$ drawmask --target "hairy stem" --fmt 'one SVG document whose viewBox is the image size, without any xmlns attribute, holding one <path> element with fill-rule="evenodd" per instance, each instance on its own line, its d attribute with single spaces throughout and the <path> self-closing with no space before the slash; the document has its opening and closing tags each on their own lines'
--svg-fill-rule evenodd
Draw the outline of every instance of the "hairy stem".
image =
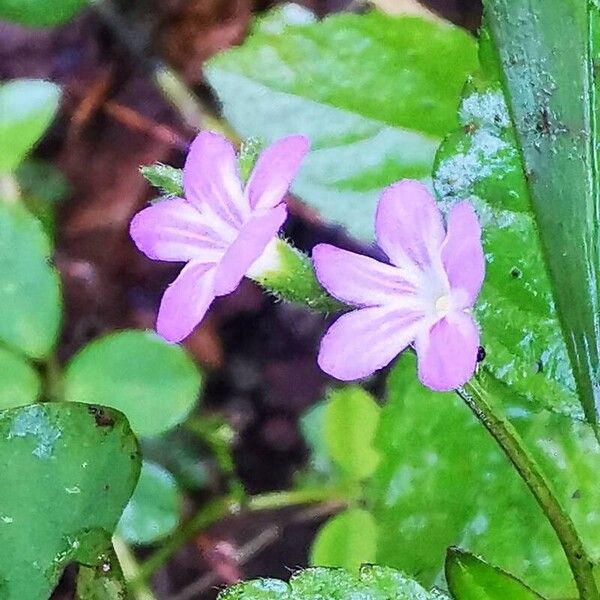
<svg viewBox="0 0 600 600">
<path fill-rule="evenodd" d="M 535 459 L 526 448 L 519 434 L 509 420 L 494 407 L 485 390 L 475 378 L 457 392 L 478 419 L 500 446 L 532 493 L 551 524 L 560 542 L 572 572 L 581 600 L 600 600 L 600 596 L 592 570 L 593 565 L 570 517 L 555 494 L 549 481 Z"/>
</svg>

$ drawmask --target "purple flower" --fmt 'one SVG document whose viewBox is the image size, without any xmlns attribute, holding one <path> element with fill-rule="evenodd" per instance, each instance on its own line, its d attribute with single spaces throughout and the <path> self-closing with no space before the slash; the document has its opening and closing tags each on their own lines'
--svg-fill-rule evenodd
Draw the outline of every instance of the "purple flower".
<svg viewBox="0 0 600 600">
<path fill-rule="evenodd" d="M 436 391 L 448 391 L 463 385 L 473 374 L 476 366 L 479 343 L 479 331 L 471 312 L 484 279 L 485 262 L 481 241 L 481 229 L 472 207 L 466 201 L 454 205 L 448 215 L 446 232 L 440 211 L 427 189 L 416 181 L 404 180 L 389 187 L 383 192 L 377 209 L 375 226 L 378 244 L 390 259 L 391 265 L 325 244 L 314 247 L 313 256 L 318 280 L 335 298 L 358 308 L 341 316 L 328 330 L 322 341 L 318 361 L 323 370 L 336 378 L 347 381 L 364 377 L 387 365 L 410 344 L 414 344 L 418 359 L 419 378 L 423 384 Z"/>
<path fill-rule="evenodd" d="M 309 147 L 308 140 L 300 135 L 281 139 L 262 152 L 244 189 L 239 177 L 234 147 L 224 138 L 212 132 L 201 132 L 192 143 L 184 168 L 183 183 L 185 198 L 166 199 L 139 212 L 131 221 L 130 234 L 139 249 L 152 259 L 187 263 L 163 296 L 157 319 L 157 332 L 169 342 L 178 342 L 188 336 L 205 315 L 214 298 L 231 293 L 278 232 L 287 217 L 287 211 L 283 199 Z"/>
</svg>

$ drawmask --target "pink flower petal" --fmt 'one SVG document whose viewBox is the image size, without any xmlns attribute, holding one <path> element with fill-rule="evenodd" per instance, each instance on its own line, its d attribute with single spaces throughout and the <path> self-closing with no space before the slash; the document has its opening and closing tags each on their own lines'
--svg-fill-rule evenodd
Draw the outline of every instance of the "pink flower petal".
<svg viewBox="0 0 600 600">
<path fill-rule="evenodd" d="M 290 136 L 277 141 L 262 152 L 257 161 L 251 176 L 248 182 L 246 192 L 250 205 L 254 209 L 265 209 L 274 207 L 282 201 L 288 190 L 300 166 L 301 161 L 309 150 L 309 140 L 302 136 Z"/>
<path fill-rule="evenodd" d="M 132 220 L 130 226 L 130 234 L 139 249 L 150 258 L 167 261 L 183 261 L 196 260 L 204 262 L 217 262 L 224 251 L 226 245 L 213 230 L 206 226 L 200 213 L 190 204 L 182 199 L 176 198 L 163 200 L 137 213 Z"/>
<path fill-rule="evenodd" d="M 230 293 L 237 288 L 240 282 L 250 267 L 260 256 L 269 242 L 273 239 L 287 218 L 287 210 L 284 204 L 275 208 L 258 214 L 244 225 L 238 237 L 228 249 L 217 268 L 215 280 L 215 295 L 220 296 Z"/>
<path fill-rule="evenodd" d="M 311 251 L 317 277 L 319 281 L 329 293 L 342 302 L 359 306 L 374 306 L 398 301 L 402 295 L 413 296 L 415 291 L 414 286 L 404 279 L 399 269 L 373 259 L 326 244 L 319 244 Z"/>
<path fill-rule="evenodd" d="M 213 266 L 190 262 L 182 270 L 179 275 L 164 293 L 159 310 L 156 327 L 159 334 L 167 341 L 173 343 L 179 342 L 188 336 L 204 317 L 214 298 L 213 290 L 215 270 Z"/>
<path fill-rule="evenodd" d="M 184 168 L 183 181 L 186 200 L 202 211 L 207 206 L 221 219 L 238 228 L 249 213 L 249 207 L 241 187 L 235 151 L 231 143 L 223 137 L 213 132 L 200 132 L 191 145 Z"/>
<path fill-rule="evenodd" d="M 369 307 L 356 310 L 342 315 L 329 329 L 322 340 L 318 359 L 318 363 L 322 370 L 340 380 L 349 381 L 365 377 L 386 366 L 413 340 L 422 324 L 422 315 L 414 312 L 400 310 L 388 307 Z"/>
<path fill-rule="evenodd" d="M 442 217 L 434 199 L 424 185 L 415 180 L 404 180 L 388 187 L 383 192 L 377 208 L 375 223 L 378 244 L 388 256 L 391 262 L 399 267 L 414 271 L 415 266 L 422 270 L 439 260 L 439 249 L 444 239 L 445 233 Z"/>
<path fill-rule="evenodd" d="M 415 345 L 417 351 L 419 378 L 424 385 L 436 391 L 448 391 L 458 388 L 467 382 L 473 375 L 476 367 L 479 342 L 479 333 L 477 325 L 470 315 L 462 311 L 457 311 L 448 314 L 445 318 L 436 323 L 429 331 L 424 332 L 417 337 Z"/>
<path fill-rule="evenodd" d="M 450 285 L 453 290 L 463 290 L 464 302 L 458 307 L 465 308 L 473 305 L 480 291 L 485 275 L 485 260 L 481 240 L 481 228 L 476 215 L 471 205 L 467 202 L 461 202 L 452 207 L 448 217 L 446 238 L 442 247 L 442 260 L 447 273 Z"/>
</svg>

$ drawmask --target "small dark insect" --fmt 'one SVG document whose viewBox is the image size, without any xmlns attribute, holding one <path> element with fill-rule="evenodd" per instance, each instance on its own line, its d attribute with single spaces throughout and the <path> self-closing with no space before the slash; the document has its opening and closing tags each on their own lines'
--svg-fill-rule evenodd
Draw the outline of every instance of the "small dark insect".
<svg viewBox="0 0 600 600">
<path fill-rule="evenodd" d="M 514 267 L 513 267 L 510 272 L 511 276 L 515 279 L 517 279 L 521 277 L 522 273 L 518 268 Z"/>
<path fill-rule="evenodd" d="M 581 492 L 578 488 L 572 495 L 572 499 L 576 500 L 581 498 Z"/>
<path fill-rule="evenodd" d="M 536 131 L 541 135 L 548 135 L 551 130 L 550 115 L 548 110 L 546 107 L 542 107 L 538 115 L 538 120 L 536 124 Z"/>
<path fill-rule="evenodd" d="M 477 354 L 477 362 L 479 363 L 483 361 L 486 357 L 486 351 L 484 347 L 483 346 L 479 346 Z"/>
<path fill-rule="evenodd" d="M 114 419 L 109 415 L 101 408 L 97 406 L 91 405 L 88 408 L 88 412 L 93 415 L 97 426 L 102 427 L 110 427 L 114 426 Z"/>
</svg>

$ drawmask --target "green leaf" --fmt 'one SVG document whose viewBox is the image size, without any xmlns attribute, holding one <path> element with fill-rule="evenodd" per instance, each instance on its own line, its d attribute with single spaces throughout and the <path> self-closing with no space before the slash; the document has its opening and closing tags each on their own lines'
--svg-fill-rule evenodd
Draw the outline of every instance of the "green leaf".
<svg viewBox="0 0 600 600">
<path fill-rule="evenodd" d="M 476 306 L 476 315 L 481 327 L 486 357 L 482 365 L 486 372 L 511 388 L 511 393 L 520 395 L 529 400 L 533 409 L 547 408 L 577 417 L 583 415 L 575 393 L 575 385 L 565 344 L 562 336 L 544 263 L 534 216 L 531 210 L 518 148 L 498 78 L 497 66 L 485 29 L 480 40 L 482 71 L 471 78 L 465 88 L 459 111 L 460 129 L 448 136 L 438 151 L 434 173 L 434 185 L 444 207 L 468 197 L 476 209 L 483 227 L 483 239 L 486 256 L 486 279 Z M 501 395 L 504 405 L 507 394 L 505 390 Z"/>
<path fill-rule="evenodd" d="M 555 535 L 531 494 L 495 443 L 456 395 L 435 393 L 422 386 L 415 377 L 415 357 L 407 354 L 398 361 L 388 380 L 388 401 L 383 409 L 376 442 L 381 458 L 377 471 L 369 483 L 370 509 L 378 525 L 378 562 L 403 569 L 427 585 L 439 581 L 446 547 L 457 545 L 484 556 L 493 563 L 522 579 L 527 585 L 551 597 L 571 597 L 575 595 L 572 579 L 564 554 Z M 600 559 L 600 532 L 597 507 L 600 503 L 600 489 L 597 483 L 600 470 L 600 447 L 589 424 L 547 411 L 536 413 L 530 411 L 525 400 L 519 404 L 515 399 L 508 409 L 513 423 L 551 482 L 562 504 L 569 513 L 594 561 Z"/>
<path fill-rule="evenodd" d="M 334 461 L 345 473 L 349 477 L 356 480 L 361 480 L 371 475 L 376 468 L 379 458 L 377 451 L 373 447 L 373 441 L 379 420 L 380 409 L 373 397 L 368 392 L 357 386 L 352 386 L 338 389 L 330 394 L 325 413 L 325 437 L 328 450 L 330 455 Z"/>
<path fill-rule="evenodd" d="M 57 338 L 61 315 L 60 280 L 51 263 L 51 250 L 49 241 L 40 222 L 21 205 L 4 203 L 0 200 L 0 340 L 22 352 L 32 358 L 39 359 L 44 358 L 52 350 Z"/>
<path fill-rule="evenodd" d="M 451 548 L 448 552 L 445 565 L 445 573 L 449 589 L 455 600 L 521 600 L 543 600 L 543 598 L 505 571 L 489 565 L 471 554 L 463 552 L 455 548 Z"/>
<path fill-rule="evenodd" d="M 600 56 L 600 9 L 596 1 L 566 0 L 530 0 L 525 7 L 520 0 L 489 0 L 485 2 L 490 31 L 498 49 L 508 100 L 522 151 L 530 194 L 551 278 L 554 294 L 580 397 L 587 418 L 595 424 L 600 404 L 600 383 L 598 369 L 600 358 L 600 199 L 600 181 L 598 155 L 599 138 L 597 129 L 598 107 L 596 93 L 599 87 L 597 61 Z"/>
<path fill-rule="evenodd" d="M 160 192 L 166 196 L 174 196 L 183 197 L 183 170 L 159 163 L 155 164 L 141 167 L 140 172 L 145 179 L 152 185 L 160 190 Z"/>
<path fill-rule="evenodd" d="M 65 566 L 73 560 L 87 565 L 101 564 L 111 546 L 111 535 L 136 484 L 140 466 L 137 443 L 123 415 L 115 411 L 91 405 L 64 403 L 47 403 L 0 411 L 0 471 L 2 475 L 2 490 L 0 500 L 0 595 L 3 600 L 44 600 L 48 598 Z"/>
<path fill-rule="evenodd" d="M 12 21 L 23 25 L 40 27 L 57 25 L 67 21 L 74 17 L 84 6 L 90 3 L 90 0 L 0 0 L 0 19 Z"/>
<path fill-rule="evenodd" d="M 76 600 L 128 600 L 128 595 L 125 580 L 117 558 L 113 552 L 109 552 L 106 557 L 99 565 L 92 567 L 80 566 L 77 581 Z"/>
<path fill-rule="evenodd" d="M 434 154 L 441 137 L 456 126 L 456 104 L 465 78 L 476 66 L 475 43 L 467 33 L 451 25 L 417 18 L 397 18 L 375 12 L 363 15 L 339 14 L 315 23 L 288 25 L 282 21 L 275 30 L 262 26 L 239 48 L 228 51 L 208 62 L 205 73 L 223 103 L 224 115 L 242 137 L 258 137 L 270 141 L 291 133 L 303 133 L 312 140 L 312 152 L 304 162 L 293 189 L 304 200 L 316 208 L 328 219 L 346 226 L 351 233 L 366 239 L 372 238 L 374 208 L 382 187 L 403 177 L 429 179 Z"/>
<path fill-rule="evenodd" d="M 358 508 L 352 508 L 344 511 L 328 520 L 319 530 L 311 548 L 310 559 L 310 565 L 333 567 L 340 567 L 345 568 L 352 572 L 356 571 L 362 564 L 375 562 L 377 547 L 377 527 L 372 515 L 366 510 Z"/>
<path fill-rule="evenodd" d="M 143 462 L 139 480 L 133 495 L 124 511 L 118 526 L 118 534 L 127 541 L 136 544 L 150 544 L 172 533 L 179 523 L 182 509 L 182 500 L 174 478 L 170 473 L 156 463 Z"/>
<path fill-rule="evenodd" d="M 0 409 L 11 408 L 33 403 L 38 399 L 41 391 L 41 382 L 38 374 L 25 360 L 6 349 L 0 347 Z"/>
<path fill-rule="evenodd" d="M 327 600 L 387 600 L 443 600 L 447 597 L 438 592 L 428 592 L 417 583 L 396 570 L 374 565 L 364 565 L 356 575 L 341 569 L 313 568 L 298 572 L 292 576 L 289 584 L 275 579 L 261 579 L 238 584 L 220 593 L 217 600 L 314 600 L 318 598 L 327 598 Z"/>
<path fill-rule="evenodd" d="M 61 92 L 60 88 L 55 84 L 46 81 L 21 79 L 0 84 L 0 173 L 14 170 L 32 147 L 42 136 L 52 121 L 57 111 Z M 0 19 L 2 18 L 7 0 L 0 0 Z M 50 13 L 47 4 L 44 0 L 45 12 Z M 22 4 L 23 0 L 14 0 L 15 5 Z"/>
<path fill-rule="evenodd" d="M 95 402 L 118 409 L 126 415 L 135 433 L 140 436 L 154 436 L 165 432 L 184 421 L 197 403 L 202 383 L 202 376 L 193 362 L 182 347 L 169 344 L 153 333 L 133 330 L 110 334 L 90 343 L 77 354 L 68 366 L 65 375 L 65 400 L 76 402 Z"/>
</svg>

